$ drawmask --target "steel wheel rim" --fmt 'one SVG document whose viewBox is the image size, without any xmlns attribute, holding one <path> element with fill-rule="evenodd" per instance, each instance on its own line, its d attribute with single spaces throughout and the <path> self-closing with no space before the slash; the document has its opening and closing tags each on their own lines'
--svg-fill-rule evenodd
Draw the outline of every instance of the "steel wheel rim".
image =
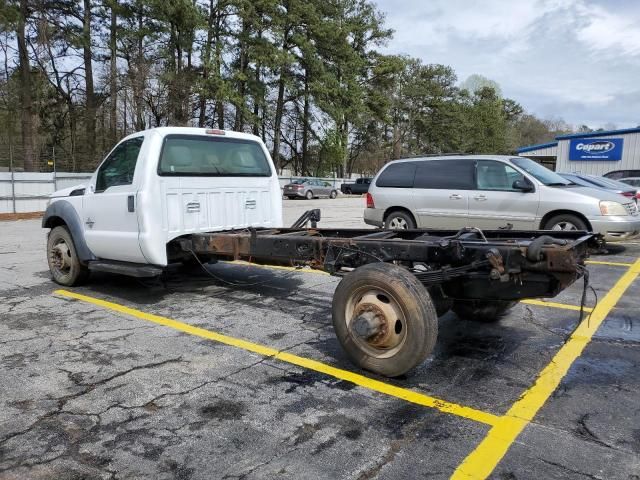
<svg viewBox="0 0 640 480">
<path fill-rule="evenodd" d="M 72 264 L 72 260 L 70 247 L 64 239 L 60 238 L 53 243 L 49 252 L 49 262 L 53 269 L 60 275 L 65 276 L 71 272 Z"/>
<path fill-rule="evenodd" d="M 358 289 L 350 296 L 345 307 L 345 321 L 348 333 L 358 347 L 368 355 L 380 359 L 392 357 L 401 350 L 406 341 L 408 328 L 405 314 L 399 303 L 391 293 L 382 288 L 367 286 Z M 355 323 L 359 316 L 364 314 L 377 317 L 381 324 L 380 332 L 369 337 L 365 338 L 357 332 Z"/>
<path fill-rule="evenodd" d="M 552 230 L 557 231 L 577 231 L 578 229 L 576 225 L 568 221 L 563 221 L 556 223 L 552 228 Z"/>
<path fill-rule="evenodd" d="M 403 218 L 399 217 L 393 217 L 390 221 L 388 226 L 392 229 L 408 229 L 408 225 L 407 221 Z"/>
</svg>

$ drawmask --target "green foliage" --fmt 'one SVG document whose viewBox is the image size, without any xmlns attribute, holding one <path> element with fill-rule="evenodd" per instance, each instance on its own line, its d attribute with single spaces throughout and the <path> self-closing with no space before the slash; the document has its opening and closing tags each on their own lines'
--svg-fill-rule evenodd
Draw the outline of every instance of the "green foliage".
<svg viewBox="0 0 640 480">
<path fill-rule="evenodd" d="M 0 156 L 7 145 L 31 145 L 21 131 L 29 124 L 36 156 L 55 149 L 63 169 L 93 169 L 114 139 L 140 129 L 165 125 L 185 125 L 243 130 L 261 136 L 270 147 L 277 165 L 304 174 L 374 173 L 386 161 L 408 155 L 455 152 L 510 153 L 519 145 L 545 141 L 571 128 L 560 120 L 542 121 L 526 113 L 516 101 L 503 97 L 498 83 L 475 74 L 458 86 L 455 71 L 450 66 L 424 63 L 418 59 L 380 53 L 394 33 L 385 26 L 384 17 L 371 0 L 40 0 L 0 0 L 0 51 L 6 52 L 5 73 L 0 79 Z M 29 69 L 19 71 L 16 43 L 21 24 L 27 45 Z M 87 73 L 93 73 L 91 86 L 87 81 Z M 24 87 L 24 76 L 29 77 L 28 90 Z M 112 70 L 111 59 L 115 51 L 116 63 Z"/>
</svg>

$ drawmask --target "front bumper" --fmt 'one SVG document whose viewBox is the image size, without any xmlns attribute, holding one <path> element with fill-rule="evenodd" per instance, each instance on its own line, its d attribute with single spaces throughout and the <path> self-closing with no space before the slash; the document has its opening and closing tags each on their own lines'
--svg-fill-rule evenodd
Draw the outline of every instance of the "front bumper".
<svg viewBox="0 0 640 480">
<path fill-rule="evenodd" d="M 603 217 L 589 218 L 593 232 L 602 234 L 607 241 L 613 241 L 630 239 L 640 234 L 640 218 L 632 216 L 601 216 Z"/>
</svg>

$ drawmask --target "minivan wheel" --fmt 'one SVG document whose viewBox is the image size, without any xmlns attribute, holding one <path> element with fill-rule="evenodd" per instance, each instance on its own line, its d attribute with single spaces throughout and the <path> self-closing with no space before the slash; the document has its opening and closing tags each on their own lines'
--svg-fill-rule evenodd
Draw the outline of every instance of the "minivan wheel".
<svg viewBox="0 0 640 480">
<path fill-rule="evenodd" d="M 543 229 L 546 230 L 565 231 L 569 231 L 588 230 L 588 228 L 584 221 L 578 217 L 574 215 L 568 214 L 562 214 L 553 217 L 548 220 L 544 225 Z"/>
<path fill-rule="evenodd" d="M 412 217 L 408 214 L 404 212 L 400 211 L 394 211 L 389 214 L 385 220 L 385 229 L 397 230 L 406 229 L 415 229 L 416 227 L 415 223 Z"/>
<path fill-rule="evenodd" d="M 312 200 L 314 196 L 312 191 L 307 191 L 306 195 L 305 195 L 307 200 Z"/>
</svg>

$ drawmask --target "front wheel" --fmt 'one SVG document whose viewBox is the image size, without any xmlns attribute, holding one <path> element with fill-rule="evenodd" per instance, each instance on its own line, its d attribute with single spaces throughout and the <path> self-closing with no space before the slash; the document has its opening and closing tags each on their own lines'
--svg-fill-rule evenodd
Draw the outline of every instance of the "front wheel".
<svg viewBox="0 0 640 480">
<path fill-rule="evenodd" d="M 491 323 L 497 321 L 501 318 L 519 302 L 515 301 L 503 301 L 497 300 L 493 301 L 477 300 L 455 300 L 451 309 L 459 318 L 487 323 Z"/>
<path fill-rule="evenodd" d="M 332 190 L 329 196 L 330 199 L 335 199 L 337 196 L 338 195 L 336 190 Z"/>
<path fill-rule="evenodd" d="M 358 268 L 344 277 L 338 286 L 334 295 L 332 307 L 333 325 L 339 341 L 352 362 L 362 368 L 389 377 L 402 375 L 423 362 L 434 348 L 438 333 L 437 314 L 428 292 L 415 276 L 402 267 L 385 263 L 371 263 Z"/>
<path fill-rule="evenodd" d="M 588 230 L 586 223 L 580 218 L 575 215 L 569 214 L 561 214 L 553 217 L 548 220 L 543 227 L 544 230 L 569 231 Z"/>
<path fill-rule="evenodd" d="M 87 267 L 81 264 L 72 238 L 66 226 L 59 226 L 52 229 L 49 234 L 47 244 L 47 258 L 49 267 L 53 280 L 57 283 L 64 286 L 74 286 L 83 283 L 89 277 L 89 271 Z"/>
</svg>

